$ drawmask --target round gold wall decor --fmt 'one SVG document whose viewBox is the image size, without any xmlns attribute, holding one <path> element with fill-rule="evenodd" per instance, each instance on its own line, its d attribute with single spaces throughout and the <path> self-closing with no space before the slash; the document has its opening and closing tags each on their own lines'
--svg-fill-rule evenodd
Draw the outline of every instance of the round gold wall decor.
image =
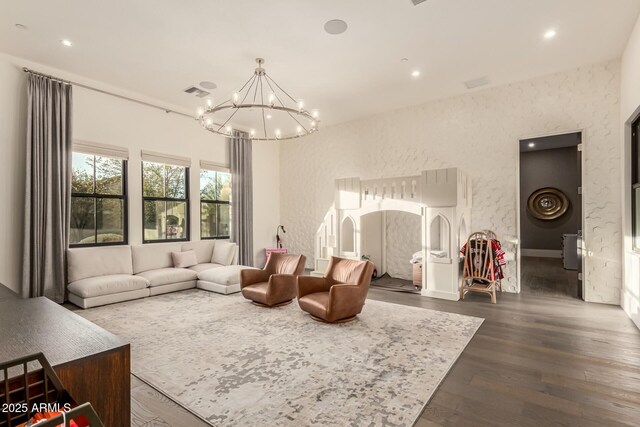
<svg viewBox="0 0 640 427">
<path fill-rule="evenodd" d="M 527 208 L 530 214 L 536 218 L 542 220 L 553 220 L 561 217 L 567 212 L 570 203 L 569 200 L 561 190 L 550 187 L 544 187 L 533 192 L 529 197 L 527 203 Z"/>
</svg>

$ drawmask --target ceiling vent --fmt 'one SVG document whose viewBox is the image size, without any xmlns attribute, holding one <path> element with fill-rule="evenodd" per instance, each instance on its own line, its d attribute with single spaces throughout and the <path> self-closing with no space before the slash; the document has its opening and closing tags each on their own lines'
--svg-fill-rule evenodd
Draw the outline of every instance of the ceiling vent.
<svg viewBox="0 0 640 427">
<path fill-rule="evenodd" d="M 465 82 L 465 86 L 469 89 L 474 89 L 479 87 L 484 86 L 489 84 L 489 79 L 486 77 L 482 77 L 476 79 L 470 80 Z"/>
<path fill-rule="evenodd" d="M 416 6 L 426 1 L 427 0 L 411 0 L 414 6 Z"/>
<path fill-rule="evenodd" d="M 206 97 L 210 95 L 210 92 L 200 89 L 194 86 L 191 86 L 184 90 L 185 93 L 192 94 L 200 98 L 202 98 Z"/>
</svg>

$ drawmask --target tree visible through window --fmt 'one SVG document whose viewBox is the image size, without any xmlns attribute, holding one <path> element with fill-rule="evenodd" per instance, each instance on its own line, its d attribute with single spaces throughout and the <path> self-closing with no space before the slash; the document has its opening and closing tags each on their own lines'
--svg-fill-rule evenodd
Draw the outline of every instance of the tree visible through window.
<svg viewBox="0 0 640 427">
<path fill-rule="evenodd" d="M 201 170 L 200 177 L 201 219 L 201 239 L 216 239 L 229 238 L 230 234 L 230 214 L 231 192 L 231 174 L 223 172 L 208 170 Z"/>
<path fill-rule="evenodd" d="M 70 246 L 122 244 L 126 244 L 127 240 L 126 231 L 127 206 L 126 197 L 126 164 L 125 160 L 74 152 L 72 158 L 72 185 L 70 233 Z"/>
<path fill-rule="evenodd" d="M 188 216 L 188 167 L 179 166 L 143 161 L 143 204 L 144 242 L 185 240 L 189 239 Z"/>
</svg>

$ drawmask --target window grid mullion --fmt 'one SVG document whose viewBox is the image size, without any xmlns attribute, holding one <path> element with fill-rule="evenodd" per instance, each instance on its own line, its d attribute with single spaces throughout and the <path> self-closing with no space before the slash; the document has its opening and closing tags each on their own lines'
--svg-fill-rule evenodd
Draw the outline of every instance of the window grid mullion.
<svg viewBox="0 0 640 427">
<path fill-rule="evenodd" d="M 219 182 L 220 172 L 216 171 L 209 171 L 211 176 L 207 176 L 207 179 L 210 180 L 209 185 L 213 185 L 213 191 L 215 199 L 208 199 L 202 198 L 202 193 L 200 197 L 201 204 L 200 211 L 201 225 L 202 223 L 202 216 L 203 204 L 210 207 L 207 209 L 212 209 L 215 216 L 215 219 L 212 224 L 213 230 L 210 230 L 209 236 L 203 236 L 201 228 L 201 238 L 211 239 L 225 238 L 229 236 L 223 236 L 221 232 L 221 206 L 230 206 L 231 202 L 227 200 L 226 201 L 220 200 L 221 195 L 220 193 Z"/>
<path fill-rule="evenodd" d="M 121 181 L 120 194 L 100 194 L 97 190 L 97 156 L 92 154 L 92 193 L 85 193 L 71 192 L 71 198 L 92 199 L 93 203 L 93 228 L 94 242 L 89 244 L 75 243 L 69 243 L 69 247 L 113 246 L 111 245 L 124 245 L 128 244 L 128 237 L 127 233 L 128 227 L 128 213 L 126 201 L 127 195 L 126 196 L 127 183 L 126 174 L 127 164 L 126 160 L 121 160 L 120 173 Z M 122 241 L 118 242 L 98 243 L 98 199 L 122 200 L 120 223 L 122 227 Z"/>
</svg>

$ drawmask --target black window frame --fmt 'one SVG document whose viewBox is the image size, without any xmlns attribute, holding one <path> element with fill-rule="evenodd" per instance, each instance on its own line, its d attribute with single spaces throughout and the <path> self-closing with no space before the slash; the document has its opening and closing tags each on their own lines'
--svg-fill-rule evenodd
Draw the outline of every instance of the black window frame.
<svg viewBox="0 0 640 427">
<path fill-rule="evenodd" d="M 632 237 L 632 249 L 636 252 L 640 252 L 640 246 L 637 246 L 636 243 L 640 230 L 637 229 L 636 219 L 636 215 L 640 214 L 637 210 L 636 205 L 638 201 L 636 197 L 636 190 L 640 188 L 640 117 L 639 115 L 631 125 L 631 215 Z"/>
<path fill-rule="evenodd" d="M 202 204 L 204 203 L 218 205 L 228 205 L 230 210 L 232 203 L 229 201 L 215 200 L 203 199 L 199 191 L 200 197 L 200 240 L 226 240 L 230 239 L 230 234 L 225 236 L 206 236 L 206 237 L 202 235 Z M 216 173 L 216 177 L 218 172 L 225 173 L 231 175 L 230 172 L 224 172 L 212 169 L 203 168 L 200 170 L 205 170 Z M 231 186 L 233 189 L 233 180 L 231 176 Z M 229 229 L 231 229 L 231 224 L 229 224 Z"/>
<path fill-rule="evenodd" d="M 93 193 L 77 193 L 71 192 L 71 199 L 76 198 L 94 198 L 94 215 L 97 215 L 97 199 L 121 199 L 123 202 L 123 242 L 97 242 L 98 230 L 97 221 L 94 217 L 94 230 L 95 242 L 83 244 L 79 243 L 69 243 L 69 248 L 99 247 L 106 246 L 113 246 L 128 245 L 129 241 L 128 188 L 128 159 L 118 159 L 122 161 L 122 195 L 114 195 L 100 194 L 96 193 L 96 178 L 95 157 L 109 157 L 89 153 L 77 152 L 75 153 L 94 156 L 93 179 Z"/>
<path fill-rule="evenodd" d="M 190 167 L 186 166 L 177 165 L 169 163 L 153 162 L 155 161 L 141 160 L 141 181 L 142 203 L 142 243 L 145 244 L 161 243 L 184 242 L 190 241 L 191 226 L 190 221 Z M 184 238 L 176 239 L 153 239 L 151 240 L 145 239 L 145 201 L 183 202 L 185 202 L 185 218 L 186 232 Z M 162 197 L 152 197 L 144 196 L 144 162 L 162 164 L 166 166 L 181 167 L 185 168 L 185 199 L 181 199 Z"/>
</svg>

